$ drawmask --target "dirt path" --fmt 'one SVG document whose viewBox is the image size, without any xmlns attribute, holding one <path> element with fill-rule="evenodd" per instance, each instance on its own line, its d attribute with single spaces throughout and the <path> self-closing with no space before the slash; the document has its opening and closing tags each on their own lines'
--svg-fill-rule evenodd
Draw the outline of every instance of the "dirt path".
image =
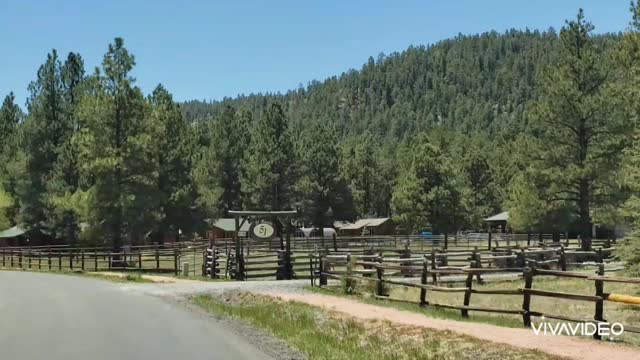
<svg viewBox="0 0 640 360">
<path fill-rule="evenodd" d="M 345 298 L 318 294 L 292 293 L 285 293 L 266 291 L 263 294 L 280 298 L 284 300 L 304 303 L 343 313 L 360 319 L 371 320 L 383 320 L 402 325 L 416 326 L 439 330 L 448 330 L 480 339 L 530 349 L 537 349 L 551 354 L 575 359 L 588 360 L 600 360 L 608 358 L 619 360 L 627 359 L 632 360 L 640 360 L 640 349 L 625 345 L 592 341 L 576 337 L 562 336 L 536 336 L 531 329 L 517 329 L 485 324 L 432 318 L 419 314 L 387 307 L 366 304 Z"/>
</svg>

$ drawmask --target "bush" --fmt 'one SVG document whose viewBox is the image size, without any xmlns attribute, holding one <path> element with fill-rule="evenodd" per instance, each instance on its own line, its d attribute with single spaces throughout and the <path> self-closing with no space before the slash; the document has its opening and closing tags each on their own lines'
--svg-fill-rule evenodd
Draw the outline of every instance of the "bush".
<svg viewBox="0 0 640 360">
<path fill-rule="evenodd" d="M 615 255 L 616 259 L 625 262 L 626 272 L 632 276 L 640 276 L 640 230 L 634 230 L 631 234 L 624 239 L 617 247 Z"/>
</svg>

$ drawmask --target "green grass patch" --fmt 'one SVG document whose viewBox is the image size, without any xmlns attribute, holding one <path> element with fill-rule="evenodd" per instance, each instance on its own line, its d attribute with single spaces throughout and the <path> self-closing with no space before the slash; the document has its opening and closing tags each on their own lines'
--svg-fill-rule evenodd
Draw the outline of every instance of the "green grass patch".
<svg viewBox="0 0 640 360">
<path fill-rule="evenodd" d="M 446 331 L 427 330 L 419 327 L 400 326 L 387 322 L 375 321 L 362 321 L 332 313 L 304 304 L 292 302 L 287 303 L 264 296 L 242 293 L 233 293 L 220 300 L 209 295 L 200 295 L 190 298 L 194 303 L 213 313 L 246 321 L 260 328 L 265 329 L 301 351 L 310 359 L 487 359 L 556 359 L 556 357 L 537 351 L 524 350 L 505 345 L 483 341 Z"/>
<path fill-rule="evenodd" d="M 88 272 L 84 272 L 80 270 L 51 270 L 53 271 L 21 268 L 0 268 L 0 271 L 12 271 L 27 272 L 44 273 L 58 275 L 65 275 L 86 277 L 120 283 L 126 283 L 130 282 L 139 283 L 153 283 L 153 281 L 143 278 L 140 274 L 134 273 L 121 273 L 122 276 Z"/>
</svg>

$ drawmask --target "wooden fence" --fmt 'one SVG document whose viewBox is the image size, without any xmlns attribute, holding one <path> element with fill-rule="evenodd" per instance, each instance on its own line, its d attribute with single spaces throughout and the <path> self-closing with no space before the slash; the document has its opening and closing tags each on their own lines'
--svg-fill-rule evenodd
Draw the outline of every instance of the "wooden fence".
<svg viewBox="0 0 640 360">
<path fill-rule="evenodd" d="M 123 247 L 121 251 L 115 252 L 108 248 L 78 248 L 62 246 L 16 247 L 10 247 L 0 248 L 0 266 L 7 268 L 15 268 L 57 271 L 71 271 L 75 270 L 90 271 L 134 271 L 178 274 L 181 268 L 183 259 L 199 259 L 207 244 L 200 242 L 192 243 L 180 243 L 163 245 L 137 246 Z M 193 268 L 200 268 L 202 264 L 198 262 Z"/>
<path fill-rule="evenodd" d="M 452 253 L 432 253 L 419 258 L 403 259 L 385 258 L 378 255 L 311 255 L 309 262 L 312 287 L 319 279 L 319 286 L 326 286 L 328 278 L 352 280 L 375 283 L 375 297 L 385 299 L 414 303 L 420 306 L 459 310 L 464 318 L 471 311 L 507 314 L 521 316 L 525 327 L 531 326 L 531 317 L 543 317 L 556 320 L 596 324 L 605 322 L 603 307 L 604 301 L 640 305 L 640 297 L 628 295 L 605 293 L 604 283 L 610 282 L 640 284 L 640 278 L 609 277 L 605 276 L 605 264 L 601 249 L 588 255 L 600 255 L 600 263 L 596 263 L 597 270 L 595 274 L 567 271 L 567 267 L 572 265 L 566 259 L 573 255 L 584 255 L 582 251 L 561 249 L 552 250 L 557 257 L 550 260 L 540 260 L 537 256 L 550 254 L 550 249 L 538 249 L 524 250 L 517 254 L 488 254 L 477 251 Z M 547 297 L 577 301 L 594 302 L 593 319 L 571 317 L 560 314 L 544 313 L 531 308 L 531 297 Z M 533 289 L 534 279 L 540 276 L 550 276 L 579 279 L 594 283 L 595 295 L 589 295 Z M 523 286 L 513 289 L 478 289 L 473 286 L 475 276 L 477 284 L 483 282 L 482 275 L 516 273 L 522 275 Z M 508 309 L 497 307 L 472 306 L 472 294 L 482 294 L 498 296 L 522 296 L 522 305 L 521 309 Z M 389 298 L 386 285 L 420 289 L 419 297 L 414 302 Z M 428 292 L 464 293 L 462 304 L 444 304 L 428 301 Z M 454 282 L 463 282 L 465 286 L 455 287 L 444 286 L 441 280 L 457 275 L 460 279 Z M 451 266 L 447 263 L 461 256 L 468 262 L 467 266 Z M 640 333 L 640 326 L 623 324 L 625 332 Z M 505 261 L 505 267 L 484 267 L 484 265 Z M 417 275 L 421 276 L 419 283 L 402 279 Z M 556 263 L 558 270 L 544 269 L 552 263 Z M 493 303 L 500 304 L 499 297 Z"/>
<path fill-rule="evenodd" d="M 456 266 L 460 269 L 468 264 L 468 256 L 474 252 L 482 255 L 481 266 L 512 267 L 515 262 L 522 264 L 526 261 L 535 261 L 541 266 L 592 266 L 608 257 L 615 248 L 610 240 L 594 244 L 598 247 L 593 251 L 579 251 L 577 242 L 569 243 L 572 247 L 566 248 L 563 243 L 551 242 L 548 246 L 543 243 L 535 243 L 543 247 L 494 247 L 490 250 L 478 250 L 478 245 L 468 251 L 466 243 L 461 247 L 454 247 L 444 250 L 443 242 L 432 242 L 426 247 L 424 241 L 416 244 L 414 237 L 351 237 L 338 239 L 318 239 L 314 247 L 306 246 L 306 238 L 304 244 L 293 242 L 291 254 L 274 246 L 249 240 L 243 240 L 243 250 L 236 260 L 235 243 L 228 239 L 220 239 L 213 241 L 209 251 L 215 251 L 216 255 L 212 270 L 211 252 L 205 260 L 207 266 L 203 274 L 216 277 L 240 280 L 255 278 L 275 277 L 276 279 L 307 278 L 305 265 L 310 254 L 337 255 L 351 254 L 360 256 L 377 254 L 387 262 L 394 261 L 405 266 L 410 266 L 412 262 L 422 262 L 423 255 L 435 256 L 453 271 Z M 405 273 L 409 276 L 413 273 L 405 269 Z M 419 268 L 414 270 L 419 273 Z"/>
</svg>

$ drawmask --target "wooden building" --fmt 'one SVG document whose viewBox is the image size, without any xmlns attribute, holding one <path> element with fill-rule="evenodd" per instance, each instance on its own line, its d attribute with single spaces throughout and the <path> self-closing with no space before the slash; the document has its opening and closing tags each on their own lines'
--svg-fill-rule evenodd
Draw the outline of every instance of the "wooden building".
<svg viewBox="0 0 640 360">
<path fill-rule="evenodd" d="M 347 223 L 338 228 L 338 234 L 345 236 L 355 236 L 378 235 L 395 235 L 395 225 L 391 218 L 369 218 L 367 219 L 362 219 L 358 220 L 354 223 Z"/>
<path fill-rule="evenodd" d="M 508 228 L 508 221 L 509 215 L 508 211 L 491 216 L 483 220 L 487 223 L 489 232 L 497 232 L 506 233 Z"/>
<path fill-rule="evenodd" d="M 218 219 L 209 221 L 209 225 L 208 229 L 205 236 L 209 239 L 233 238 L 235 233 L 235 218 L 222 218 Z M 240 218 L 240 224 L 242 224 L 239 232 L 239 236 L 245 238 L 248 236 L 249 229 L 251 225 L 248 221 L 243 222 Z"/>
<path fill-rule="evenodd" d="M 0 247 L 34 246 L 57 245 L 62 245 L 64 242 L 60 239 L 53 238 L 52 236 L 39 232 L 27 230 L 18 225 L 0 232 Z"/>
</svg>

